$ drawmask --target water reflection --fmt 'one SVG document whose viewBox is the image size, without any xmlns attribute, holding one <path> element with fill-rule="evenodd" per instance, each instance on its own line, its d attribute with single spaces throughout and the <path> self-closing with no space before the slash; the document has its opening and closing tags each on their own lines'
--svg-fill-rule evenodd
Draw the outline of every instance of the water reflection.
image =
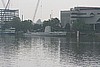
<svg viewBox="0 0 100 67">
<path fill-rule="evenodd" d="M 86 40 L 86 38 L 82 38 L 79 43 L 77 43 L 76 38 L 72 37 L 73 38 L 63 37 L 18 37 L 14 36 L 4 35 L 5 36 L 0 36 L 0 67 L 79 67 L 77 66 L 86 67 L 100 67 L 100 42 L 98 38 L 97 40 L 94 38 L 88 38 L 91 40 Z"/>
<path fill-rule="evenodd" d="M 84 67 L 100 67 L 100 59 L 99 61 L 100 57 L 99 58 L 100 54 L 100 51 L 99 53 L 100 47 L 99 45 L 100 43 L 93 41 L 90 40 L 89 42 L 85 41 L 84 43 L 82 39 L 80 42 L 81 43 L 73 42 L 75 41 L 65 42 L 67 43 L 62 42 L 60 48 L 62 49 L 60 50 L 61 52 L 60 56 L 61 54 L 61 63 L 62 67 L 69 67 L 67 66 L 71 67 L 75 67 L 79 66 Z"/>
</svg>

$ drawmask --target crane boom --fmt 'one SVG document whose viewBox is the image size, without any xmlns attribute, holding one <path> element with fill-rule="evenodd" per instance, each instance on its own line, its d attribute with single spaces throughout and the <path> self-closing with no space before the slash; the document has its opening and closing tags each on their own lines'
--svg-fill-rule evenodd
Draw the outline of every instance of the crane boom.
<svg viewBox="0 0 100 67">
<path fill-rule="evenodd" d="M 7 5 L 4 1 L 5 0 L 1 0 L 4 8 L 7 9 L 10 3 L 10 0 L 7 1 Z"/>
<path fill-rule="evenodd" d="M 5 7 L 5 11 L 7 9 L 10 3 L 10 0 L 8 0 L 8 1 Z"/>
<path fill-rule="evenodd" d="M 41 0 L 38 0 L 36 7 L 33 18 L 33 22 L 34 22 L 36 15 L 38 8 L 40 1 Z"/>
</svg>

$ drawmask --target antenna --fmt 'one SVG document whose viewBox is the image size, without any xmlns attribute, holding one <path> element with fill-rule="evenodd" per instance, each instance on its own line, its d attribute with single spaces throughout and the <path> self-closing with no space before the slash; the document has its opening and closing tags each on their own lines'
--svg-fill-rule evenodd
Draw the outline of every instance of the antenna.
<svg viewBox="0 0 100 67">
<path fill-rule="evenodd" d="M 50 19 L 54 18 L 52 17 L 53 13 L 53 10 L 51 10 Z"/>
</svg>

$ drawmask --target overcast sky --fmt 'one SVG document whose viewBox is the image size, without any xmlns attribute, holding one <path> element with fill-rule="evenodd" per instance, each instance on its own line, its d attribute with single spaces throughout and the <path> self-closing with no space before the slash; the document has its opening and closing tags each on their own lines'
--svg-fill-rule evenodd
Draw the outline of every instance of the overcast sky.
<svg viewBox="0 0 100 67">
<path fill-rule="evenodd" d="M 60 11 L 63 10 L 69 10 L 71 8 L 78 6 L 95 6 L 93 7 L 98 6 L 99 8 L 100 4 L 100 0 L 40 0 L 40 4 L 36 15 L 35 22 L 38 18 L 39 19 L 45 20 L 50 18 L 50 14 L 52 14 L 52 17 L 56 17 L 60 18 Z M 36 4 L 38 0 L 11 0 L 10 8 L 15 8 L 20 10 L 20 18 L 22 14 L 23 16 L 24 14 L 24 19 L 28 19 L 32 20 L 33 18 L 34 13 L 36 6 Z M 3 7 L 2 4 L 1 0 L 0 3 L 0 7 Z M 7 0 L 3 0 L 6 2 L 7 2 Z M 42 8 L 41 6 L 42 4 Z"/>
</svg>

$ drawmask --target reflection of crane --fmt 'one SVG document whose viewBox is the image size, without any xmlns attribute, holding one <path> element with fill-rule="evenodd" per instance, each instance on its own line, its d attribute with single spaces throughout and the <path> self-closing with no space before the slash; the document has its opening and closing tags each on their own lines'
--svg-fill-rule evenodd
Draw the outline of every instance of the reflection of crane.
<svg viewBox="0 0 100 67">
<path fill-rule="evenodd" d="M 40 1 L 41 0 L 38 0 L 35 11 L 33 18 L 33 22 L 34 22 L 36 15 L 38 8 Z"/>
</svg>

